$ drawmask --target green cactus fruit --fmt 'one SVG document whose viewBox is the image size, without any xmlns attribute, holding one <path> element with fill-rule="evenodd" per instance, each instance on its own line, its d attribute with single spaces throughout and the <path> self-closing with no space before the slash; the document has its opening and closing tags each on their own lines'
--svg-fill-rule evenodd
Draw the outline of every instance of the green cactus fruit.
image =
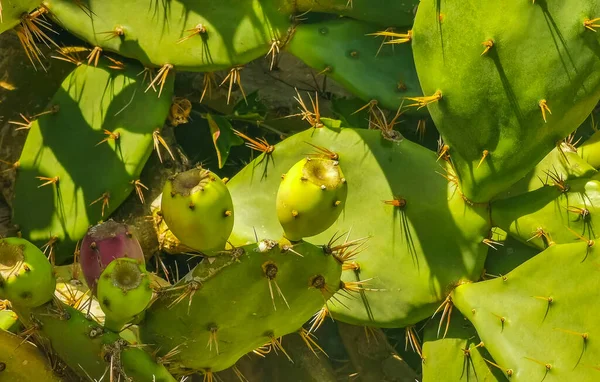
<svg viewBox="0 0 600 382">
<path fill-rule="evenodd" d="M 39 249 L 25 239 L 17 238 L 0 239 L 0 299 L 7 299 L 14 305 L 26 307 L 35 307 L 43 304 L 52 299 L 56 283 L 51 266 L 46 257 Z"/>
<path fill-rule="evenodd" d="M 11 332 L 16 334 L 20 328 L 20 323 L 17 314 L 11 310 L 5 309 L 0 311 L 0 331 L 4 330 L 5 331 Z"/>
<path fill-rule="evenodd" d="M 208 374 L 223 370 L 233 365 L 245 354 L 266 344 L 285 353 L 284 347 L 278 339 L 282 336 L 296 331 L 318 311 L 340 287 L 341 264 L 330 254 L 322 248 L 303 242 L 290 245 L 271 240 L 264 240 L 258 243 L 236 248 L 210 261 L 204 261 L 175 285 L 164 289 L 159 294 L 160 298 L 146 311 L 145 319 L 140 325 L 140 335 L 143 342 L 154 344 L 159 348 L 158 355 L 169 358 L 169 370 L 176 375 L 185 374 L 194 371 Z M 166 357 L 174 349 L 178 350 L 172 356 Z"/>
<path fill-rule="evenodd" d="M 422 94 L 413 59 L 412 50 L 410 44 L 401 44 L 393 47 L 382 44 L 383 40 L 370 35 L 381 30 L 375 25 L 349 19 L 340 19 L 314 23 L 300 24 L 295 29 L 294 35 L 285 49 L 318 71 L 330 77 L 367 103 L 395 110 L 401 106 L 405 97 L 414 97 Z M 427 114 L 427 109 L 405 109 L 406 113 Z"/>
<path fill-rule="evenodd" d="M 65 79 L 53 98 L 49 108 L 53 112 L 42 116 L 32 123 L 20 158 L 13 203 L 14 223 L 19 225 L 23 237 L 40 246 L 44 244 L 51 261 L 61 263 L 73 254 L 78 240 L 82 239 L 90 226 L 109 216 L 132 192 L 144 166 L 153 149 L 153 142 L 166 118 L 170 106 L 173 83 L 169 80 L 160 99 L 152 90 L 146 94 L 142 76 L 137 75 L 144 69 L 129 62 L 123 70 L 110 69 L 115 64 L 101 58 L 97 67 L 81 64 Z"/>
<path fill-rule="evenodd" d="M 586 161 L 589 165 L 596 169 L 600 168 L 600 131 L 597 131 L 581 145 L 578 149 L 578 153 L 582 159 Z"/>
<path fill-rule="evenodd" d="M 150 286 L 150 280 L 147 274 L 144 264 L 140 264 L 138 260 L 127 258 L 120 258 L 112 261 L 101 274 L 98 283 L 97 296 L 100 304 L 105 314 L 105 327 L 109 329 L 118 332 L 126 324 L 142 313 L 148 306 L 153 296 L 153 292 Z"/>
<path fill-rule="evenodd" d="M 168 179 L 164 186 L 161 203 L 162 216 L 170 230 L 184 245 L 198 251 L 205 252 L 216 251 L 224 249 L 228 238 L 233 228 L 234 220 L 234 211 L 231 196 L 227 187 L 220 177 L 212 172 L 202 168 L 195 168 L 190 170 L 176 174 Z"/>
<path fill-rule="evenodd" d="M 415 12 L 420 0 L 408 0 L 404 1 L 390 0 L 284 0 L 280 0 L 283 4 L 284 9 L 298 13 L 311 12 L 328 13 L 364 21 L 371 22 L 387 27 L 412 25 Z"/>
<path fill-rule="evenodd" d="M 296 163 L 284 176 L 276 197 L 278 219 L 284 230 L 286 238 L 293 241 L 316 235 L 324 231 L 332 225 L 344 209 L 348 187 L 338 160 L 323 158 L 312 158 L 308 157 Z"/>
<path fill-rule="evenodd" d="M 430 320 L 424 328 L 422 353 L 423 359 L 423 382 L 445 382 L 470 381 L 489 382 L 508 381 L 501 371 L 487 362 L 494 362 L 485 347 L 485 343 L 480 340 L 472 324 L 458 312 L 452 312 L 452 318 L 446 332 L 445 323 L 441 328 L 436 320 Z M 414 329 L 406 329 L 410 345 L 416 348 L 418 344 L 418 338 Z"/>
<path fill-rule="evenodd" d="M 218 2 L 211 0 L 186 0 L 170 2 L 154 2 L 150 4 L 145 0 L 133 0 L 125 2 L 114 0 L 87 0 L 88 14 L 71 0 L 49 0 L 44 2 L 54 19 L 71 33 L 95 46 L 138 60 L 145 66 L 166 68 L 166 74 L 172 69 L 190 71 L 211 71 L 221 70 L 244 64 L 267 54 L 271 49 L 278 50 L 281 43 L 285 41 L 290 25 L 289 14 L 279 12 L 275 3 L 261 0 L 222 0 Z"/>
<path fill-rule="evenodd" d="M 29 382 L 34 381 L 55 382 L 68 381 L 64 380 L 54 373 L 53 366 L 48 361 L 48 359 L 40 349 L 31 343 L 24 341 L 22 337 L 15 335 L 4 330 L 0 329 L 0 378 L 2 381 L 19 382 Z"/>
<path fill-rule="evenodd" d="M 419 6 L 412 31 L 412 44 L 417 72 L 425 96 L 410 103 L 418 107 L 427 107 L 446 144 L 466 198 L 474 202 L 486 202 L 527 174 L 561 140 L 576 129 L 588 116 L 600 98 L 600 58 L 596 48 L 598 41 L 592 20 L 600 16 L 600 0 L 575 0 L 567 2 L 471 0 L 458 2 L 422 1 Z"/>
<path fill-rule="evenodd" d="M 327 242 L 334 236 L 339 239 L 332 246 L 345 246 L 344 241 L 356 244 L 345 251 L 346 264 L 342 279 L 346 282 L 368 281 L 359 297 L 349 299 L 342 296 L 343 304 L 331 304 L 329 308 L 335 319 L 353 324 L 386 327 L 405 327 L 431 316 L 448 292 L 447 288 L 463 279 L 477 280 L 482 272 L 487 250 L 484 239 L 488 238 L 490 227 L 485 206 L 468 205 L 453 184 L 443 177 L 453 178 L 444 162 L 433 152 L 390 131 L 382 132 L 375 130 L 340 127 L 340 122 L 322 118 L 323 128 L 312 128 L 291 136 L 276 145 L 268 162 L 261 154 L 228 182 L 236 210 L 236 219 L 230 240 L 233 245 L 243 245 L 259 237 L 281 237 L 283 231 L 278 219 L 275 200 L 281 183 L 280 176 L 309 153 L 313 157 L 337 157 L 349 185 L 345 210 L 333 225 L 324 232 L 306 240 L 315 244 Z"/>
<path fill-rule="evenodd" d="M 594 177 L 576 179 L 568 181 L 558 178 L 550 179 L 547 186 L 518 196 L 493 202 L 491 206 L 493 223 L 522 242 L 542 250 L 552 244 L 570 243 L 579 238 L 586 240 L 592 240 L 596 238 L 595 223 L 600 212 L 600 181 Z"/>
<path fill-rule="evenodd" d="M 503 277 L 478 283 L 461 285 L 454 290 L 451 296 L 453 305 L 473 323 L 481 339 L 501 370 L 514 382 L 547 380 L 566 381 L 598 381 L 600 350 L 600 344 L 594 340 L 600 333 L 597 316 L 600 306 L 600 300 L 595 296 L 598 289 L 598 247 L 584 242 L 554 245 L 521 265 Z"/>
<path fill-rule="evenodd" d="M 17 311 L 26 326 L 31 330 L 35 330 L 36 336 L 47 349 L 52 349 L 53 355 L 61 359 L 81 378 L 87 380 L 102 380 L 105 375 L 113 375 L 115 380 L 121 376 L 121 380 L 169 382 L 176 382 L 164 366 L 154 361 L 150 354 L 138 346 L 131 345 L 117 334 L 100 326 L 83 312 L 57 301 L 52 301 L 47 304 L 31 309 L 21 309 Z"/>
<path fill-rule="evenodd" d="M 17 26 L 21 21 L 22 14 L 28 13 L 32 11 L 41 4 L 42 0 L 0 0 L 0 33 L 2 33 Z"/>
</svg>

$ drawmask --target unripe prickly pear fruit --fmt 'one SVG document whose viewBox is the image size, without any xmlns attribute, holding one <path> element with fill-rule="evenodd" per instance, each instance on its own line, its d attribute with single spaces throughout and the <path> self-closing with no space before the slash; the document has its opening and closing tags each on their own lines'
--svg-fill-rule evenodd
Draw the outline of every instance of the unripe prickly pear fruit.
<svg viewBox="0 0 600 382">
<path fill-rule="evenodd" d="M 215 174 L 208 170 L 200 168 L 196 168 L 174 175 L 168 179 L 163 189 L 161 207 L 164 220 L 171 231 L 183 244 L 200 252 L 206 252 L 223 249 L 233 229 L 234 219 L 232 198 L 224 182 Z"/>
<path fill-rule="evenodd" d="M 277 214 L 286 236 L 290 240 L 295 241 L 321 233 L 331 226 L 337 219 L 344 207 L 347 194 L 347 184 L 338 161 L 322 158 L 305 158 L 297 163 L 285 174 L 278 190 L 277 199 Z"/>
<path fill-rule="evenodd" d="M 148 307 L 153 295 L 153 292 L 150 286 L 150 279 L 145 268 L 145 264 L 134 259 L 126 258 L 119 258 L 111 262 L 102 273 L 97 284 L 97 296 L 101 306 L 105 314 L 105 327 L 114 331 L 120 331 L 122 327 L 144 311 Z"/>
<path fill-rule="evenodd" d="M 82 271 L 89 287 L 96 296 L 97 282 L 100 276 L 107 266 L 114 260 L 118 258 L 127 258 L 134 259 L 142 264 L 146 261 L 140 244 L 126 224 L 118 223 L 112 220 L 109 220 L 91 227 L 82 241 L 80 253 L 80 260 Z"/>
<path fill-rule="evenodd" d="M 51 265 L 44 254 L 33 244 L 22 238 L 11 237 L 0 240 L 0 299 L 7 299 L 15 306 L 31 308 L 39 306 L 52 299 L 56 283 Z"/>
</svg>

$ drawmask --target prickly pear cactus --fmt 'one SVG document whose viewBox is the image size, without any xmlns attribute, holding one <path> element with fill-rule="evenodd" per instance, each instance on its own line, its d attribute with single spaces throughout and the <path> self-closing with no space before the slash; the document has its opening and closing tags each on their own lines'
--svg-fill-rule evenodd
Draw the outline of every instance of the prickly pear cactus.
<svg viewBox="0 0 600 382">
<path fill-rule="evenodd" d="M 18 25 L 22 20 L 21 18 L 23 14 L 33 11 L 38 6 L 41 4 L 41 0 L 2 0 L 0 3 L 0 34 Z"/>
<path fill-rule="evenodd" d="M 600 57 L 596 54 L 598 42 L 593 19 L 600 16 L 600 3 L 596 0 L 578 0 L 569 2 L 535 1 L 486 1 L 422 1 L 416 16 L 411 38 L 417 72 L 425 96 L 412 103 L 417 107 L 427 107 L 446 144 L 465 196 L 473 202 L 486 202 L 526 174 L 562 139 L 577 128 L 588 116 L 600 98 Z"/>
</svg>

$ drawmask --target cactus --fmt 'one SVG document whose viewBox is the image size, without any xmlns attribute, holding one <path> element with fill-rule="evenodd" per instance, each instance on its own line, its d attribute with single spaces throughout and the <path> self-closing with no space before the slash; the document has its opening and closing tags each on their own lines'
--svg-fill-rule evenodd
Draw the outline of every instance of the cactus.
<svg viewBox="0 0 600 382">
<path fill-rule="evenodd" d="M 131 321 L 139 315 L 148 307 L 153 296 L 149 278 L 144 265 L 140 265 L 137 259 L 125 258 L 119 258 L 111 262 L 103 271 L 98 281 L 97 290 L 97 296 L 101 306 L 106 316 L 105 327 L 118 332 L 127 323 Z"/>
<path fill-rule="evenodd" d="M 50 109 L 54 112 L 42 116 L 32 123 L 20 158 L 13 202 L 14 216 L 13 222 L 19 225 L 23 236 L 36 244 L 43 245 L 53 261 L 61 263 L 74 252 L 77 241 L 83 238 L 89 226 L 110 215 L 133 190 L 145 163 L 152 151 L 154 136 L 166 118 L 170 101 L 169 94 L 172 90 L 172 81 L 165 87 L 163 96 L 159 99 L 155 94 L 145 93 L 138 74 L 142 69 L 129 63 L 123 70 L 113 71 L 108 67 L 113 65 L 109 60 L 100 60 L 98 67 L 81 64 L 66 78 L 51 102 Z M 33 214 L 31 200 L 37 200 Z"/>
<path fill-rule="evenodd" d="M 52 298 L 56 282 L 53 275 L 52 268 L 42 252 L 27 240 L 17 238 L 0 239 L 0 299 L 8 299 L 12 304 L 27 307 L 35 307 L 44 304 Z"/>
<path fill-rule="evenodd" d="M 568 3 L 510 1 L 501 3 L 493 1 L 470 1 L 457 4 L 429 1 L 421 2 L 412 31 L 412 44 L 417 72 L 425 95 L 412 102 L 417 107 L 427 107 L 449 150 L 463 192 L 472 202 L 486 202 L 526 174 L 562 139 L 577 128 L 588 116 L 600 98 L 600 59 L 593 48 L 597 43 L 597 36 L 588 20 L 598 17 L 600 3 L 595 0 L 579 0 Z M 490 15 L 510 15 L 510 21 L 505 17 L 490 17 Z"/>
<path fill-rule="evenodd" d="M 230 194 L 222 179 L 212 172 L 201 168 L 196 168 L 175 175 L 168 179 L 163 189 L 161 204 L 162 216 L 172 233 L 185 245 L 198 251 L 204 252 L 217 251 L 224 249 L 228 238 L 233 228 L 234 220 L 234 210 Z"/>
<path fill-rule="evenodd" d="M 6 309 L 0 309 L 0 331 L 6 331 L 14 333 L 17 333 L 20 328 L 20 324 L 19 319 L 17 315 L 14 311 Z"/>
<path fill-rule="evenodd" d="M 33 11 L 36 7 L 40 5 L 41 0 L 2 0 L 0 3 L 0 34 L 15 27 L 22 21 L 21 17 L 26 13 Z"/>
<path fill-rule="evenodd" d="M 240 247 L 216 257 L 212 264 L 206 261 L 201 263 L 177 284 L 159 291 L 159 298 L 146 312 L 145 320 L 140 325 L 141 338 L 146 343 L 156 344 L 160 346 L 158 354 L 169 364 L 169 369 L 175 376 L 193 372 L 214 373 L 232 366 L 245 354 L 266 344 L 285 354 L 285 350 L 279 339 L 283 335 L 297 331 L 341 287 L 351 287 L 340 285 L 341 264 L 336 258 L 322 248 L 302 242 L 291 245 L 271 240 L 264 240 L 260 242 Z"/>
<path fill-rule="evenodd" d="M 309 157 L 298 162 L 283 176 L 283 180 L 278 190 L 276 200 L 277 205 L 276 209 L 278 218 L 287 238 L 294 241 L 321 233 L 331 226 L 337 219 L 344 208 L 347 194 L 347 183 L 337 160 L 325 158 L 313 158 Z"/>
<path fill-rule="evenodd" d="M 589 290 L 597 289 L 597 278 L 588 276 L 597 266 L 596 261 L 598 254 L 595 246 L 583 242 L 553 246 L 519 266 L 503 277 L 479 283 L 462 285 L 456 288 L 451 295 L 453 304 L 472 322 L 489 352 L 494 358 L 496 365 L 513 381 L 528 381 L 551 377 L 560 380 L 572 380 L 591 381 L 597 378 L 597 367 L 600 348 L 593 340 L 598 330 L 596 314 L 599 308 L 597 299 L 590 297 Z M 563 280 L 579 280 L 574 284 L 568 284 Z"/>
<path fill-rule="evenodd" d="M 109 264 L 114 260 L 120 258 L 129 258 L 141 263 L 145 263 L 145 258 L 139 243 L 130 228 L 125 224 L 118 223 L 112 220 L 90 227 L 82 241 L 80 253 L 80 260 L 83 273 L 88 286 L 92 291 L 94 295 L 96 295 L 98 279 Z"/>
</svg>

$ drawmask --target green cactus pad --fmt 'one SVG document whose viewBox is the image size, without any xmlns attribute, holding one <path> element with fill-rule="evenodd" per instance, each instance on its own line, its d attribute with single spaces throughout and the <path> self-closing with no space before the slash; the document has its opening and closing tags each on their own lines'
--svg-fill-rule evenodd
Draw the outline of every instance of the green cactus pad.
<svg viewBox="0 0 600 382">
<path fill-rule="evenodd" d="M 344 209 L 348 186 L 338 161 L 325 158 L 312 158 L 308 157 L 295 164 L 285 175 L 278 190 L 276 202 L 278 218 L 284 230 L 286 236 L 289 240 L 296 241 L 306 237 L 314 236 L 324 231 L 332 225 Z"/>
<path fill-rule="evenodd" d="M 58 377 L 53 371 L 52 367 L 49 363 L 47 358 L 41 350 L 32 344 L 23 340 L 23 338 L 8 332 L 0 329 L 0 379 L 4 381 L 17 382 L 29 382 L 33 381 L 56 382 L 60 382 L 64 380 Z"/>
<path fill-rule="evenodd" d="M 598 286 L 598 250 L 595 245 L 590 247 L 584 242 L 553 246 L 518 267 L 504 277 L 479 283 L 462 285 L 456 288 L 451 295 L 453 303 L 474 325 L 485 346 L 505 374 L 510 376 L 510 381 L 539 381 L 543 380 L 570 381 L 597 381 L 599 374 L 600 345 L 595 339 L 600 333 L 597 318 L 600 302 L 595 296 Z M 577 282 L 565 282 L 570 279 Z"/>
<path fill-rule="evenodd" d="M 417 71 L 426 98 L 414 103 L 427 106 L 437 127 L 450 148 L 450 155 L 460 180 L 463 193 L 473 202 L 486 202 L 529 172 L 556 144 L 579 126 L 588 116 L 600 98 L 600 57 L 598 53 L 598 33 L 585 27 L 586 20 L 600 17 L 600 0 L 574 0 L 570 2 L 470 0 L 460 2 L 424 1 L 420 4 L 413 29 L 412 44 Z M 479 166 L 485 149 L 489 153 Z"/>
<path fill-rule="evenodd" d="M 131 321 L 145 310 L 148 306 L 153 296 L 153 292 L 150 286 L 150 279 L 146 271 L 144 264 L 140 264 L 137 260 L 126 258 L 120 258 L 112 261 L 102 273 L 99 279 L 97 293 L 98 300 L 105 314 L 105 327 L 118 332 L 127 323 Z"/>
<path fill-rule="evenodd" d="M 291 40 L 286 48 L 290 52 L 318 71 L 332 78 L 366 103 L 375 99 L 381 107 L 397 110 L 406 97 L 414 97 L 422 94 L 413 59 L 412 50 L 409 44 L 401 44 L 397 46 L 382 45 L 383 39 L 367 35 L 381 31 L 377 26 L 350 19 L 342 19 L 323 22 L 298 25 Z M 427 110 L 406 109 L 407 113 L 427 114 Z"/>
<path fill-rule="evenodd" d="M 440 330 L 437 320 L 430 321 L 425 327 L 423 337 L 423 382 L 451 382 L 470 381 L 489 382 L 508 381 L 501 371 L 487 363 L 485 360 L 494 361 L 485 348 L 485 343 L 481 342 L 472 324 L 458 312 L 453 312 L 451 321 L 446 335 L 442 336 L 445 330 L 445 323 Z"/>
<path fill-rule="evenodd" d="M 110 70 L 110 62 L 102 60 L 97 67 L 81 64 L 66 78 L 50 103 L 56 112 L 42 116 L 32 124 L 20 158 L 13 203 L 14 217 L 13 222 L 19 225 L 24 237 L 41 246 L 48 243 L 47 251 L 59 263 L 72 256 L 77 242 L 85 235 L 89 226 L 107 218 L 126 198 L 134 188 L 133 182 L 138 179 L 146 161 L 152 152 L 154 131 L 162 126 L 169 110 L 173 82 L 168 80 L 159 99 L 154 91 L 145 93 L 146 86 L 142 84 L 141 68 L 129 63 L 124 70 Z M 115 140 L 110 134 L 119 134 Z"/>
<path fill-rule="evenodd" d="M 595 132 L 592 136 L 585 141 L 578 149 L 578 153 L 581 157 L 584 160 L 591 166 L 596 169 L 600 168 L 600 132 Z"/>
<path fill-rule="evenodd" d="M 14 305 L 29 307 L 35 307 L 44 304 L 52 298 L 56 283 L 51 266 L 43 253 L 36 247 L 25 239 L 17 238 L 0 239 L 0 299 L 7 299 Z"/>
<path fill-rule="evenodd" d="M 93 45 L 138 60 L 146 66 L 163 66 L 169 64 L 178 69 L 189 71 L 213 71 L 226 69 L 246 63 L 267 54 L 273 43 L 285 41 L 287 30 L 290 26 L 289 15 L 277 12 L 275 5 L 271 2 L 260 0 L 224 0 L 217 2 L 210 0 L 194 0 L 149 2 L 145 0 L 133 0 L 125 2 L 114 0 L 90 0 L 86 2 L 90 12 L 90 17 L 73 0 L 48 0 L 44 3 L 55 19 L 70 32 Z"/>
<path fill-rule="evenodd" d="M 449 291 L 449 287 L 463 279 L 476 280 L 481 273 L 488 247 L 481 241 L 487 237 L 489 228 L 484 207 L 467 205 L 453 185 L 436 172 L 445 174 L 443 161 L 436 162 L 437 157 L 435 153 L 405 139 L 391 140 L 383 138 L 381 132 L 375 130 L 327 127 L 340 122 L 321 118 L 326 127 L 306 130 L 290 137 L 275 146 L 268 163 L 262 154 L 228 182 L 236 210 L 236 220 L 230 241 L 235 245 L 242 245 L 254 240 L 255 232 L 259 237 L 280 237 L 283 233 L 277 217 L 275 200 L 281 180 L 280 176 L 306 155 L 322 152 L 309 144 L 325 149 L 339 156 L 339 163 L 348 182 L 348 192 L 345 209 L 336 223 L 323 233 L 305 240 L 318 244 L 328 242 L 332 237 L 349 234 L 348 240 L 369 238 L 359 250 L 354 259 L 360 268 L 358 274 L 350 270 L 343 273 L 343 281 L 369 280 L 366 287 L 379 291 L 366 291 L 361 298 L 343 298 L 343 304 L 330 305 L 330 309 L 337 320 L 355 324 L 386 327 L 403 327 L 417 322 L 431 315 Z M 345 239 L 340 238 L 336 244 L 341 245 Z M 263 177 L 267 165 L 268 176 Z"/>
<path fill-rule="evenodd" d="M 139 326 L 143 342 L 157 345 L 161 357 L 176 347 L 179 353 L 170 359 L 170 371 L 177 375 L 191 371 L 218 372 L 231 366 L 247 353 L 270 342 L 279 351 L 275 342 L 279 337 L 296 331 L 318 311 L 340 286 L 341 264 L 332 256 L 319 247 L 303 242 L 291 246 L 264 239 L 259 243 L 241 247 L 215 258 L 212 262 L 204 261 L 176 285 L 165 289 L 161 296 L 146 312 L 145 321 Z"/>
<path fill-rule="evenodd" d="M 0 0 L 0 34 L 18 25 L 21 20 L 21 16 L 25 13 L 29 13 L 41 4 L 42 0 Z"/>
<path fill-rule="evenodd" d="M 164 186 L 161 203 L 162 216 L 173 234 L 185 245 L 198 251 L 206 252 L 224 249 L 228 238 L 233 228 L 234 220 L 234 211 L 231 196 L 224 182 L 215 174 L 207 169 L 196 168 L 175 175 L 167 180 Z"/>
<path fill-rule="evenodd" d="M 492 203 L 492 222 L 522 242 L 543 250 L 551 243 L 571 243 L 581 237 L 587 240 L 596 239 L 595 223 L 600 212 L 600 181 L 593 178 L 583 178 L 559 183 L 555 183 L 551 180 L 549 185 L 534 191 Z"/>
<path fill-rule="evenodd" d="M 86 317 L 85 313 L 59 302 L 52 301 L 48 304 L 29 310 L 23 309 L 17 311 L 28 328 L 35 328 L 37 336 L 43 345 L 61 359 L 79 376 L 83 379 L 100 380 L 103 375 L 110 375 L 110 366 L 112 359 L 114 377 L 128 377 L 135 381 L 176 382 L 163 365 L 157 364 L 146 351 L 139 347 L 130 346 L 117 334 L 105 329 Z"/>
</svg>

